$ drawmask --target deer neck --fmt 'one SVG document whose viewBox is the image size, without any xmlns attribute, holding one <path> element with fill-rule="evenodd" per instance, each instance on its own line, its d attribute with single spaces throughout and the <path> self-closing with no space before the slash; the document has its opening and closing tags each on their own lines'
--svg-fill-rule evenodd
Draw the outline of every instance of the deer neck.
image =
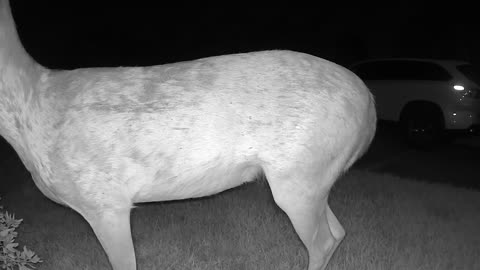
<svg viewBox="0 0 480 270">
<path fill-rule="evenodd" d="M 38 122 L 35 118 L 35 113 L 39 108 L 35 101 L 37 95 L 36 88 L 41 77 L 47 70 L 35 62 L 27 53 L 21 43 L 16 30 L 15 25 L 8 1 L 0 0 L 0 135 L 4 137 L 15 149 L 25 163 L 25 156 L 28 152 L 28 147 L 25 141 L 25 130 L 29 128 L 32 133 L 32 122 Z"/>
</svg>

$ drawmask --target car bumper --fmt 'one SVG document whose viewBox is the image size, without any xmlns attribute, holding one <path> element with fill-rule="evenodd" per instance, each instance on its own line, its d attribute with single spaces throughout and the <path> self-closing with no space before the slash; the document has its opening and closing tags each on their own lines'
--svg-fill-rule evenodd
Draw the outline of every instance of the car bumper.
<svg viewBox="0 0 480 270">
<path fill-rule="evenodd" d="M 467 133 L 472 135 L 479 136 L 480 136 L 480 124 L 475 124 L 471 126 L 470 127 L 467 131 Z"/>
<path fill-rule="evenodd" d="M 455 111 L 446 112 L 445 119 L 445 128 L 448 130 L 462 130 L 469 131 L 470 129 L 475 130 L 479 130 L 480 126 L 480 112 L 475 112 L 470 110 L 466 111 L 457 110 Z"/>
</svg>

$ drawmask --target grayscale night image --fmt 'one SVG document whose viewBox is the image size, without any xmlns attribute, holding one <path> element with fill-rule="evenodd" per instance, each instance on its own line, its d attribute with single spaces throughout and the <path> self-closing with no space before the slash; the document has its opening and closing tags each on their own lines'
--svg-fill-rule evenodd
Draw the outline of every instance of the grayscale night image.
<svg viewBox="0 0 480 270">
<path fill-rule="evenodd" d="M 0 0 L 0 270 L 69 269 L 127 270 L 160 269 L 297 270 L 392 269 L 480 269 L 480 44 L 478 16 L 474 3 L 461 2 L 405 1 L 289 3 L 205 2 L 117 2 Z"/>
</svg>

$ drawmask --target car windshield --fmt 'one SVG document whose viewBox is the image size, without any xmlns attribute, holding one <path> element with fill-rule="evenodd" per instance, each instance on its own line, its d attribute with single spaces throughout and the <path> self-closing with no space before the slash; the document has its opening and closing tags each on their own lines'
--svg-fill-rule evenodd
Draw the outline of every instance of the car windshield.
<svg viewBox="0 0 480 270">
<path fill-rule="evenodd" d="M 480 68 L 476 66 L 469 64 L 465 64 L 457 66 L 457 69 L 465 76 L 470 80 L 477 84 L 478 85 L 480 85 Z"/>
</svg>

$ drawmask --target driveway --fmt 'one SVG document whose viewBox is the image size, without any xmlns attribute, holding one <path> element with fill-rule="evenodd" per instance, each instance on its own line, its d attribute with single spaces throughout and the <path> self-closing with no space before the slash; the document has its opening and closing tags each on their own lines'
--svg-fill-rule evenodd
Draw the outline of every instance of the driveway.
<svg viewBox="0 0 480 270">
<path fill-rule="evenodd" d="M 423 181 L 447 183 L 452 185 L 470 188 L 474 188 L 480 191 L 480 137 L 476 136 L 466 136 L 455 140 L 451 143 L 442 145 L 430 151 L 412 149 L 406 146 L 399 135 L 396 127 L 392 125 L 379 124 L 376 136 L 369 150 L 362 159 L 355 164 L 354 168 L 366 169 L 371 171 L 389 174 Z"/>
</svg>

